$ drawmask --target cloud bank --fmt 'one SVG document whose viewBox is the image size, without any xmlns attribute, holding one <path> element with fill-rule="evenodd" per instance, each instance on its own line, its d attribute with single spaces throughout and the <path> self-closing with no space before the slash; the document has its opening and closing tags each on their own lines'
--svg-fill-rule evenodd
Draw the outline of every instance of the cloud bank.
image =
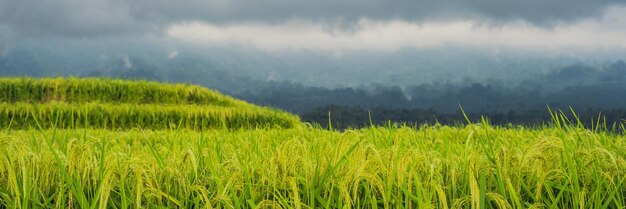
<svg viewBox="0 0 626 209">
<path fill-rule="evenodd" d="M 331 26 L 308 21 L 294 21 L 278 24 L 245 23 L 233 25 L 221 25 L 196 22 L 177 24 L 170 27 L 167 31 L 168 36 L 196 43 L 217 44 L 234 44 L 251 46 L 270 51 L 285 50 L 319 50 L 330 51 L 359 50 L 377 50 L 390 51 L 406 48 L 431 48 L 445 46 L 491 47 L 505 47 L 528 49 L 550 50 L 595 49 L 626 48 L 626 7 L 614 7 L 605 12 L 601 17 L 579 21 L 575 23 L 554 26 L 549 28 L 538 26 L 523 20 L 511 21 L 504 24 L 495 25 L 469 20 L 433 21 L 422 23 L 418 23 L 402 20 L 381 21 L 377 20 L 363 19 L 357 22 L 348 30 L 339 25 Z"/>
<path fill-rule="evenodd" d="M 476 1 L 456 0 L 445 1 L 435 0 L 300 0 L 258 0 L 254 1 L 236 0 L 91 0 L 2 0 L 0 4 L 0 24 L 21 36 L 57 36 L 70 37 L 115 36 L 134 34 L 159 34 L 171 26 L 184 22 L 199 22 L 218 25 L 231 25 L 243 22 L 256 22 L 264 24 L 280 24 L 294 20 L 303 20 L 323 24 L 341 24 L 348 27 L 365 19 L 377 21 L 398 21 L 416 23 L 435 21 L 467 20 L 484 21 L 496 24 L 521 20 L 534 25 L 551 27 L 557 25 L 575 22 L 583 19 L 600 17 L 608 7 L 626 4 L 619 0 L 531 0 L 523 1 L 501 0 L 480 0 Z"/>
</svg>

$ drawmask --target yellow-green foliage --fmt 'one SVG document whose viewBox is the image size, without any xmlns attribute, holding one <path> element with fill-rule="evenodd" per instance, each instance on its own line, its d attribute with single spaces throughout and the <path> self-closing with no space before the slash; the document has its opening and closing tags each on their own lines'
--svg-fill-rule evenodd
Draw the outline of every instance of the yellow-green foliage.
<svg viewBox="0 0 626 209">
<path fill-rule="evenodd" d="M 234 131 L 212 130 L 201 132 L 164 130 L 159 131 L 139 130 L 116 132 L 103 130 L 11 131 L 0 133 L 0 208 L 272 208 L 624 208 L 626 204 L 626 142 L 624 136 L 575 128 L 501 129 L 480 124 L 462 127 L 381 128 L 332 132 L 314 128 L 238 130 Z"/>
<path fill-rule="evenodd" d="M 78 103 L 90 102 L 143 104 L 147 103 L 160 104 L 207 104 L 225 106 L 232 106 L 243 105 L 245 103 L 211 90 L 194 85 L 178 84 L 165 84 L 156 82 L 142 81 L 133 81 L 98 78 L 44 78 L 40 79 L 32 78 L 0 78 L 0 102 L 6 102 L 10 103 L 19 102 L 26 102 L 37 103 L 55 101 Z"/>
<path fill-rule="evenodd" d="M 560 114 L 551 112 L 554 121 L 553 125 L 529 129 L 492 127 L 486 122 L 461 127 L 427 126 L 417 129 L 390 126 L 338 132 L 300 126 L 297 117 L 284 112 L 256 106 L 195 86 L 94 79 L 0 79 L 0 202 L 1 208 L 372 208 L 626 208 L 626 139 L 621 133 L 608 132 L 606 124 L 597 124 L 593 131 L 581 128 Z"/>
<path fill-rule="evenodd" d="M 53 127 L 67 129 L 80 128 L 117 129 L 143 128 L 150 129 L 186 129 L 201 130 L 211 128 L 242 128 L 277 127 L 290 128 L 296 126 L 299 122 L 297 118 L 288 113 L 257 107 L 228 107 L 204 105 L 171 105 L 149 104 L 109 104 L 93 103 L 73 104 L 53 102 L 42 104 L 14 103 L 0 103 L 0 127 L 17 129 L 40 128 L 48 129 Z"/>
<path fill-rule="evenodd" d="M 140 128 L 149 129 L 165 129 L 169 128 L 202 130 L 209 128 L 242 128 L 275 127 L 289 128 L 299 125 L 299 119 L 295 116 L 279 110 L 255 106 L 198 86 L 178 84 L 163 84 L 155 82 L 117 80 L 93 78 L 51 78 L 45 79 L 23 78 L 0 78 L 0 127 L 25 129 L 32 128 L 87 128 L 120 129 Z"/>
</svg>

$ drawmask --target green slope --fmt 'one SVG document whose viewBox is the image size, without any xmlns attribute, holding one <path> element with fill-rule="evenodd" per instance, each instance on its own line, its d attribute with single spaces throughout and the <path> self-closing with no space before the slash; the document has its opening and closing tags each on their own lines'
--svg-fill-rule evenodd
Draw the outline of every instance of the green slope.
<svg viewBox="0 0 626 209">
<path fill-rule="evenodd" d="M 167 84 L 155 82 L 91 78 L 0 78 L 0 127 L 25 129 L 38 127 L 120 129 L 142 128 L 151 129 L 181 128 L 198 130 L 212 128 L 242 128 L 275 127 L 290 128 L 300 124 L 298 117 L 279 110 L 253 105 L 196 85 L 182 84 Z"/>
</svg>

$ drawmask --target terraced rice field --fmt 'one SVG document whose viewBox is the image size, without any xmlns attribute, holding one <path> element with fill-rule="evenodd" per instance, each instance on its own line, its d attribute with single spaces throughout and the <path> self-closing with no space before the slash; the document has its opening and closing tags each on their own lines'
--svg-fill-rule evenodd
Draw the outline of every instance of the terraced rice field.
<svg viewBox="0 0 626 209">
<path fill-rule="evenodd" d="M 249 128 L 277 126 L 287 128 L 300 125 L 297 117 L 282 111 L 253 105 L 198 86 L 178 84 L 162 84 L 154 82 L 143 82 L 103 79 L 80 79 L 76 78 L 60 79 L 1 78 L 0 85 L 0 127 L 17 129 L 40 128 L 97 128 L 118 130 L 134 128 L 155 129 L 184 128 L 198 130 L 223 127 L 230 128 Z"/>
<path fill-rule="evenodd" d="M 299 123 L 297 117 L 280 111 L 255 106 L 212 92 L 192 97 L 181 92 L 178 99 L 157 97 L 121 95 L 101 98 L 88 94 L 28 93 L 44 87 L 36 87 L 3 96 L 0 137 L 0 208 L 622 208 L 626 207 L 626 141 L 623 134 L 624 128 L 611 129 L 604 125 L 592 130 L 582 128 L 576 121 L 554 113 L 554 124 L 535 127 L 493 127 L 486 121 L 460 126 L 435 126 L 408 127 L 393 125 L 355 130 L 335 131 Z M 82 79 L 53 79 L 42 82 L 62 86 L 64 82 L 82 82 Z M 96 80 L 104 86 L 116 82 L 133 86 L 126 81 Z M 196 126 L 204 121 L 219 121 L 221 125 Z M 161 88 L 159 84 L 143 82 L 146 86 Z M 170 85 L 168 87 L 184 89 L 188 86 Z M 43 92 L 68 92 L 68 90 L 47 90 Z M 26 79 L 26 83 L 38 83 L 39 80 Z M 232 111 L 232 115 L 223 112 Z"/>
</svg>

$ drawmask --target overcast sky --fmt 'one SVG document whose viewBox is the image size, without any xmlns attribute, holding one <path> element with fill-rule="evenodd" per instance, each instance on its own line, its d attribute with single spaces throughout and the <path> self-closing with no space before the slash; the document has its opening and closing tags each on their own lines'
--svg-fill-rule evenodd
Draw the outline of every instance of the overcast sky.
<svg viewBox="0 0 626 209">
<path fill-rule="evenodd" d="M 568 50 L 573 49 L 626 48 L 626 2 L 622 0 L 473 0 L 314 0 L 180 0 L 176 1 L 166 0 L 1 0 L 0 5 L 0 45 L 27 39 L 44 39 L 48 37 L 73 39 L 141 37 L 145 36 L 177 39 L 190 42 L 211 45 L 232 44 L 250 46 L 269 51 L 300 50 L 340 51 L 347 50 L 368 50 L 391 51 L 404 48 L 427 48 L 445 46 L 497 47 Z"/>
</svg>

